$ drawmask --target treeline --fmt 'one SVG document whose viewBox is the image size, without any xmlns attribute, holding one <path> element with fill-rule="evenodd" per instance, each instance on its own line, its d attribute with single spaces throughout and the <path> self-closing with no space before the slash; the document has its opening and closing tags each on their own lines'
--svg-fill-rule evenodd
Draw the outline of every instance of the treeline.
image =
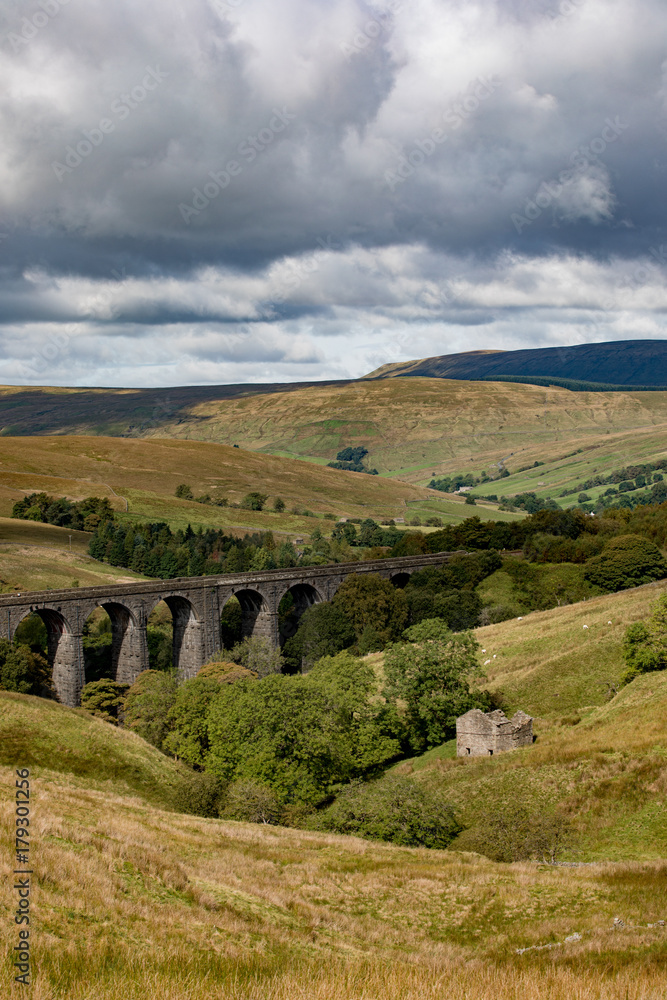
<svg viewBox="0 0 667 1000">
<path fill-rule="evenodd" d="M 12 510 L 12 517 L 71 528 L 77 530 L 93 531 L 103 522 L 113 517 L 114 513 L 108 498 L 89 497 L 79 501 L 71 501 L 65 498 L 55 498 L 43 492 L 28 495 L 14 504 Z"/>
</svg>

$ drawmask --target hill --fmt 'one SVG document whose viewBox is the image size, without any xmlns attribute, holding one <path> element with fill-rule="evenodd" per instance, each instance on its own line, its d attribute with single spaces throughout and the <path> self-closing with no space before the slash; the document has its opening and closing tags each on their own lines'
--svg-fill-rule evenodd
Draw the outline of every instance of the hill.
<svg viewBox="0 0 667 1000">
<path fill-rule="evenodd" d="M 31 943 L 35 997 L 56 1000 L 141 1000 L 204 1000 L 223 996 L 232 1000 L 362 1000 L 435 1000 L 445 995 L 455 1000 L 566 999 L 645 1000 L 661 996 L 667 947 L 664 919 L 664 862 L 607 863 L 578 868 L 495 864 L 474 854 L 402 848 L 339 836 L 185 816 L 159 806 L 175 778 L 175 765 L 134 736 L 88 718 L 86 714 L 32 698 L 0 694 L 0 740 L 3 868 L 8 876 L 13 846 L 13 767 L 30 765 L 33 848 Z M 2 974 L 11 982 L 16 926 L 7 918 L 0 925 L 4 956 Z"/>
<path fill-rule="evenodd" d="M 455 759 L 455 741 L 396 767 L 442 789 L 458 808 L 468 829 L 454 842 L 462 848 L 479 846 L 478 834 L 495 812 L 507 811 L 507 806 L 546 810 L 557 805 L 573 824 L 576 834 L 573 850 L 564 856 L 582 861 L 660 858 L 667 856 L 664 796 L 667 773 L 667 733 L 663 725 L 667 706 L 667 672 L 644 674 L 614 694 L 623 671 L 622 642 L 626 626 L 646 616 L 659 595 L 667 592 L 666 581 L 477 629 L 475 634 L 482 647 L 488 677 L 482 686 L 503 695 L 503 708 L 509 716 L 519 708 L 533 716 L 536 741 L 533 746 L 491 758 Z M 376 656 L 377 668 L 381 670 L 381 654 Z"/>
<path fill-rule="evenodd" d="M 603 383 L 616 388 L 635 386 L 667 387 L 667 340 L 633 340 L 559 347 L 526 349 L 511 351 L 481 350 L 384 365 L 365 376 L 369 379 L 415 376 L 470 380 L 493 379 L 501 380 L 505 377 L 554 377 L 575 382 Z"/>
<path fill-rule="evenodd" d="M 109 495 L 119 516 L 168 521 L 175 528 L 189 524 L 250 531 L 269 530 L 285 534 L 310 533 L 326 512 L 334 516 L 392 518 L 439 512 L 447 520 L 458 521 L 470 514 L 461 497 L 444 501 L 439 493 L 400 481 L 333 469 L 297 460 L 281 458 L 215 443 L 154 438 L 143 440 L 64 436 L 0 437 L 0 512 L 10 514 L 13 502 L 31 492 L 43 491 L 75 499 L 91 495 Z M 237 506 L 244 496 L 254 490 L 268 495 L 268 509 L 279 496 L 287 505 L 284 512 L 246 510 Z M 185 482 L 195 494 L 227 499 L 230 506 L 223 507 L 175 498 L 176 487 Z M 498 516 L 492 507 L 481 508 L 482 517 Z"/>
<path fill-rule="evenodd" d="M 159 412 L 142 426 L 131 422 L 129 407 L 138 405 L 143 390 L 95 390 L 116 399 L 113 417 L 103 417 L 89 390 L 21 389 L 20 397 L 32 400 L 30 413 L 21 409 L 21 422 L 8 422 L 13 410 L 5 411 L 5 434 L 37 435 L 94 434 L 150 439 L 175 439 L 241 446 L 236 450 L 304 460 L 323 467 L 344 447 L 362 445 L 368 449 L 368 463 L 379 470 L 381 478 L 396 478 L 422 484 L 446 473 L 486 471 L 497 477 L 500 462 L 511 472 L 536 461 L 557 464 L 576 452 L 615 469 L 641 453 L 645 460 L 664 454 L 667 425 L 667 392 L 572 392 L 562 388 L 497 382 L 474 382 L 420 377 L 360 381 L 342 385 L 321 385 L 220 399 L 209 389 L 199 402 L 193 389 L 190 399 Z M 11 406 L 17 389 L 0 389 L 0 408 Z M 211 468 L 200 477 L 213 487 L 215 472 Z M 275 488 L 287 489 L 285 480 L 276 480 Z M 116 419 L 125 405 L 126 422 Z M 90 475 L 90 465 L 84 470 L 69 475 Z M 50 462 L 52 475 L 63 473 Z M 586 479 L 581 468 L 574 475 Z M 342 490 L 343 479 L 333 481 Z M 362 477 L 353 473 L 353 484 Z M 237 459 L 247 467 L 248 458 Z M 224 477 L 218 485 L 227 488 Z"/>
</svg>

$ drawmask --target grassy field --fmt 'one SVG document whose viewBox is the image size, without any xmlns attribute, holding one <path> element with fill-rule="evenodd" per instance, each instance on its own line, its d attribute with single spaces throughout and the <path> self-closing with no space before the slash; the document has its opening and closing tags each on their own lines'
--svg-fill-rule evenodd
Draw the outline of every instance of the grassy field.
<svg viewBox="0 0 667 1000">
<path fill-rule="evenodd" d="M 426 484 L 432 477 L 453 472 L 493 471 L 502 459 L 511 472 L 539 460 L 551 465 L 580 448 L 579 468 L 554 469 L 550 488 L 583 478 L 598 461 L 614 467 L 664 454 L 667 392 L 573 392 L 556 387 L 409 377 L 257 392 L 250 385 L 245 393 L 231 396 L 226 386 L 163 390 L 164 399 L 156 404 L 153 390 L 99 390 L 0 387 L 0 412 L 5 412 L 4 434 L 107 434 L 146 438 L 172 438 L 240 445 L 241 449 L 279 456 L 306 459 L 315 467 L 335 457 L 337 451 L 348 445 L 364 445 L 369 452 L 367 461 L 383 475 Z M 152 406 L 150 419 L 134 419 L 144 400 Z"/>
<path fill-rule="evenodd" d="M 667 935 L 664 925 L 667 866 L 663 861 L 604 862 L 575 869 L 522 863 L 504 866 L 466 852 L 401 848 L 346 837 L 183 816 L 163 807 L 178 777 L 175 765 L 136 737 L 72 710 L 24 696 L 1 694 L 0 699 L 0 871 L 10 878 L 14 830 L 13 766 L 31 767 L 32 896 L 31 941 L 34 981 L 30 994 L 39 1000 L 178 1000 L 291 1000 L 295 997 L 316 1000 L 516 1000 L 658 1000 L 664 997 Z M 25 995 L 11 983 L 15 931 L 9 891 L 0 899 L 3 996 Z"/>
<path fill-rule="evenodd" d="M 113 567 L 95 560 L 87 554 L 90 537 L 89 533 L 28 521 L 0 517 L 0 593 L 7 593 L 91 586 L 113 583 L 123 583 L 145 578 L 129 570 Z"/>
<path fill-rule="evenodd" d="M 495 757 L 455 759 L 455 740 L 395 768 L 445 791 L 468 828 L 455 842 L 463 849 L 472 845 L 477 828 L 496 810 L 518 805 L 545 810 L 557 805 L 573 824 L 575 837 L 565 859 L 583 862 L 659 859 L 667 856 L 667 732 L 664 721 L 667 714 L 667 673 L 646 674 L 613 694 L 623 672 L 622 641 L 626 626 L 647 616 L 658 596 L 667 592 L 667 580 L 475 630 L 487 676 L 481 686 L 502 694 L 504 709 L 509 716 L 519 708 L 533 716 L 536 740 L 533 746 Z M 373 654 L 377 670 L 382 671 L 382 654 Z"/>
</svg>

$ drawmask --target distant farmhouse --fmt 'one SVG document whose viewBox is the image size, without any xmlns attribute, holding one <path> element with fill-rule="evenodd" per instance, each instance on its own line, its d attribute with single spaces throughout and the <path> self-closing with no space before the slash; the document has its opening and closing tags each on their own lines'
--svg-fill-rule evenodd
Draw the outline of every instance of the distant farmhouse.
<svg viewBox="0 0 667 1000">
<path fill-rule="evenodd" d="M 478 709 L 473 709 L 457 719 L 456 727 L 457 735 L 457 756 L 487 756 L 515 749 L 533 743 L 532 718 L 520 710 L 509 720 L 501 709 L 486 714 Z"/>
</svg>

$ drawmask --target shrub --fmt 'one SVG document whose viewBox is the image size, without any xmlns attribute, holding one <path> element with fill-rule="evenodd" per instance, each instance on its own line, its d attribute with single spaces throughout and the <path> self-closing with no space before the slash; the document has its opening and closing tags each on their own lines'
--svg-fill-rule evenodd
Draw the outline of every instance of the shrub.
<svg viewBox="0 0 667 1000">
<path fill-rule="evenodd" d="M 343 834 L 355 835 L 405 846 L 423 846 L 431 848 L 446 848 L 461 830 L 453 809 L 439 793 L 424 788 L 409 778 L 391 774 L 371 783 L 354 785 L 346 789 L 331 806 L 318 816 L 314 824 L 321 829 Z"/>
<path fill-rule="evenodd" d="M 273 507 L 274 511 L 280 513 L 284 511 L 286 506 L 284 501 L 281 497 L 276 497 Z"/>
<path fill-rule="evenodd" d="M 543 806 L 539 807 L 509 804 L 499 806 L 491 811 L 475 826 L 464 831 L 457 841 L 457 848 L 474 851 L 484 855 L 494 861 L 508 863 L 526 860 L 538 860 L 553 864 L 573 839 L 572 829 L 568 821 L 562 814 Z"/>
<path fill-rule="evenodd" d="M 174 803 L 176 808 L 182 812 L 207 818 L 219 816 L 224 793 L 224 785 L 213 773 L 192 771 L 184 775 L 177 789 Z"/>
<path fill-rule="evenodd" d="M 667 565 L 657 545 L 642 536 L 634 534 L 615 536 L 607 544 L 601 554 L 592 558 L 587 561 L 584 574 L 585 578 L 608 591 L 616 591 L 664 578 L 667 574 Z"/>
<path fill-rule="evenodd" d="M 229 785 L 221 814 L 224 818 L 262 824 L 278 824 L 282 810 L 282 805 L 278 797 L 268 785 L 250 781 L 239 781 Z"/>
<path fill-rule="evenodd" d="M 181 484 L 176 488 L 175 497 L 183 499 L 190 500 L 194 499 L 194 496 L 191 487 L 186 484 Z"/>
</svg>

